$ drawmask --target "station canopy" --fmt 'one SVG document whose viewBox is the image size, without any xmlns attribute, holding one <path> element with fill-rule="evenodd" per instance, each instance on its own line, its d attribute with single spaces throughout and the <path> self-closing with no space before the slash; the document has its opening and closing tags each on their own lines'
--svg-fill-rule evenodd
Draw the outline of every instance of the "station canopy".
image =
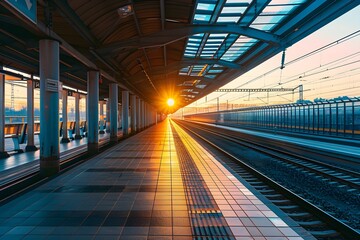
<svg viewBox="0 0 360 240">
<path fill-rule="evenodd" d="M 65 84 L 86 91 L 86 74 L 89 69 L 101 70 L 100 97 L 107 97 L 109 83 L 118 82 L 121 88 L 129 90 L 159 109 L 169 96 L 177 100 L 176 108 L 187 105 L 224 85 L 290 46 L 328 23 L 358 5 L 360 1 L 312 0 L 145 0 L 60 0 L 37 0 L 37 19 L 35 23 L 31 22 L 5 2 L 1 0 L 0 19 L 0 61 L 2 65 L 25 71 L 37 75 L 39 71 L 39 40 L 46 38 L 58 40 L 61 44 L 60 61 L 61 79 Z"/>
</svg>

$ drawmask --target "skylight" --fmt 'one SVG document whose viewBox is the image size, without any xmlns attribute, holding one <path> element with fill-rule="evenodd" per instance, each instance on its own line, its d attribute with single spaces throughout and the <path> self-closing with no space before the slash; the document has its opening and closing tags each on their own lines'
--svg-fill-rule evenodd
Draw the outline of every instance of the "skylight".
<svg viewBox="0 0 360 240">
<path fill-rule="evenodd" d="M 252 23 L 250 26 L 257 29 L 266 31 L 270 31 L 277 26 L 298 7 L 307 0 L 272 0 L 269 5 L 264 8 L 263 10 Z"/>
<path fill-rule="evenodd" d="M 254 28 L 260 30 L 270 32 L 274 31 L 277 27 L 304 3 L 310 0 L 277 0 L 267 1 L 245 0 L 225 0 L 221 1 L 215 0 L 197 0 L 195 10 L 191 24 L 198 25 L 216 26 L 237 27 L 237 26 Z M 206 60 L 212 61 L 221 60 L 218 64 L 199 64 L 189 66 L 180 70 L 178 75 L 199 76 L 206 77 L 210 79 L 214 79 L 228 69 L 220 64 L 225 61 L 232 62 L 240 61 L 238 60 L 251 50 L 260 40 L 235 33 L 221 33 L 221 27 L 216 33 L 212 32 L 206 32 L 189 36 L 185 48 L 183 57 L 187 59 L 192 59 L 206 62 Z M 196 85 L 197 89 L 207 86 L 203 84 L 201 85 Z M 186 96 L 192 99 L 193 96 Z"/>
<path fill-rule="evenodd" d="M 198 3 L 197 8 L 195 9 L 200 10 L 213 11 L 215 7 L 215 4 L 203 3 Z"/>
</svg>

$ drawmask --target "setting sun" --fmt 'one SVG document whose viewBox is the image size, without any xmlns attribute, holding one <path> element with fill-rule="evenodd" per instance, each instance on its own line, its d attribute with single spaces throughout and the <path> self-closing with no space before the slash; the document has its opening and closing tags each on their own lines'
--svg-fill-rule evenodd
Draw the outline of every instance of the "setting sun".
<svg viewBox="0 0 360 240">
<path fill-rule="evenodd" d="M 167 105 L 170 107 L 174 105 L 175 102 L 174 99 L 170 98 L 167 100 Z"/>
</svg>

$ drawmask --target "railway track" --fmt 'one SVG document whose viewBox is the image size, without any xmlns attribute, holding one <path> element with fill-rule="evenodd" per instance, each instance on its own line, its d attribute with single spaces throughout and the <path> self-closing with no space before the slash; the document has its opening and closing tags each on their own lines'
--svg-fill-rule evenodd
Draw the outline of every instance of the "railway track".
<svg viewBox="0 0 360 240">
<path fill-rule="evenodd" d="M 244 138 L 237 136 L 234 134 L 231 135 L 209 127 L 197 125 L 191 125 L 208 133 L 214 135 L 224 138 L 235 143 L 262 153 L 272 157 L 276 159 L 280 163 L 285 165 L 286 167 L 301 168 L 304 173 L 311 174 L 316 174 L 321 180 L 330 182 L 336 187 L 348 187 L 347 191 L 356 193 L 360 195 L 360 173 L 326 163 L 318 161 L 313 159 L 289 152 L 271 147 L 267 145 Z"/>
<path fill-rule="evenodd" d="M 187 131 L 208 145 L 217 152 L 222 155 L 221 160 L 240 176 L 261 193 L 269 200 L 278 207 L 301 226 L 312 234 L 316 239 L 360 239 L 360 233 L 354 229 L 342 222 L 308 201 L 289 190 L 271 179 L 225 150 L 218 146 L 210 140 L 209 136 L 205 137 L 193 130 L 189 128 L 188 123 L 175 121 Z M 225 138 L 229 141 L 238 141 L 240 140 L 229 139 L 232 138 L 228 136 Z M 201 131 L 206 131 L 210 134 L 207 129 Z"/>
</svg>

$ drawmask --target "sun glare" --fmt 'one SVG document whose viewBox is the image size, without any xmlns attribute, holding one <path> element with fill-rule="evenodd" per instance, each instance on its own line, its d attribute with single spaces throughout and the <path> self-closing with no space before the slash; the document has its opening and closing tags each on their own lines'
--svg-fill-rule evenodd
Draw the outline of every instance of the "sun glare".
<svg viewBox="0 0 360 240">
<path fill-rule="evenodd" d="M 170 107 L 174 105 L 175 102 L 174 99 L 170 98 L 167 100 L 167 105 Z"/>
</svg>

